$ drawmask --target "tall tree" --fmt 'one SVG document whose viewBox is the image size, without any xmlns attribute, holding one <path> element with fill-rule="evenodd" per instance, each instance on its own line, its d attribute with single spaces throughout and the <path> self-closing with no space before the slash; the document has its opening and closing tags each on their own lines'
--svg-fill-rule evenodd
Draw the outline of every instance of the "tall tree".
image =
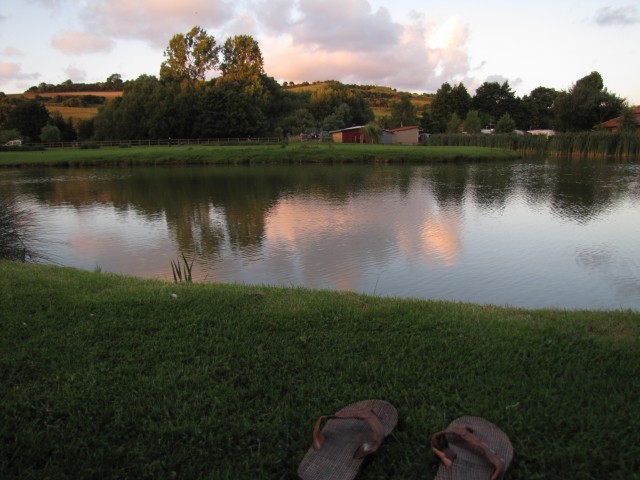
<svg viewBox="0 0 640 480">
<path fill-rule="evenodd" d="M 504 113 L 498 120 L 496 124 L 495 133 L 510 133 L 514 131 L 516 127 L 516 123 L 508 113 Z"/>
<path fill-rule="evenodd" d="M 452 87 L 449 98 L 451 105 L 452 113 L 456 113 L 459 118 L 465 118 L 470 110 L 471 102 L 472 99 L 466 88 L 462 82 L 457 85 Z"/>
<path fill-rule="evenodd" d="M 442 133 L 447 131 L 447 124 L 453 112 L 453 108 L 451 102 L 451 84 L 448 82 L 444 82 L 440 87 L 436 93 L 436 95 L 431 103 L 431 116 L 433 124 L 433 133 Z"/>
<path fill-rule="evenodd" d="M 442 133 L 446 131 L 448 122 L 453 111 L 451 96 L 452 86 L 446 81 L 437 91 L 433 101 L 430 106 L 431 108 L 431 114 L 433 130 L 433 133 Z"/>
<path fill-rule="evenodd" d="M 636 118 L 635 109 L 627 105 L 623 109 L 620 118 L 619 132 L 623 133 L 635 133 L 640 127 L 640 122 Z"/>
<path fill-rule="evenodd" d="M 460 132 L 460 129 L 462 125 L 462 122 L 460 118 L 457 113 L 453 112 L 451 115 L 447 125 L 447 131 L 445 131 L 449 134 L 455 134 Z"/>
<path fill-rule="evenodd" d="M 464 121 L 463 127 L 465 132 L 472 134 L 477 134 L 481 132 L 482 125 L 480 117 L 478 111 L 474 110 L 468 111 L 468 113 Z"/>
<path fill-rule="evenodd" d="M 422 113 L 419 120 L 419 124 L 424 131 L 425 132 L 431 133 L 433 130 L 433 122 L 430 114 L 428 109 L 425 109 Z"/>
<path fill-rule="evenodd" d="M 35 140 L 39 139 L 42 127 L 46 125 L 50 118 L 47 110 L 38 100 L 19 100 L 13 108 L 9 112 L 3 128 L 8 129 L 17 129 L 28 140 Z"/>
<path fill-rule="evenodd" d="M 40 140 L 45 143 L 49 143 L 60 142 L 62 137 L 61 133 L 58 127 L 53 125 L 45 125 L 41 130 L 40 136 Z"/>
<path fill-rule="evenodd" d="M 200 26 L 194 26 L 187 34 L 180 33 L 173 36 L 164 53 L 166 60 L 161 64 L 160 73 L 160 78 L 164 80 L 204 80 L 206 72 L 215 68 L 218 63 L 219 48 L 214 37 L 209 35 Z"/>
<path fill-rule="evenodd" d="M 558 97 L 554 105 L 557 127 L 564 131 L 574 131 L 589 130 L 603 122 L 619 115 L 622 110 L 624 103 L 622 99 L 611 93 L 604 86 L 603 80 L 599 72 L 595 71 L 580 79 L 566 92 L 562 92 Z"/>
<path fill-rule="evenodd" d="M 260 84 L 260 77 L 264 74 L 263 65 L 264 64 L 261 50 L 257 41 L 251 35 L 237 35 L 227 39 L 222 49 L 222 62 L 220 66 L 224 78 L 248 85 Z"/>
<path fill-rule="evenodd" d="M 553 128 L 554 120 L 554 115 L 553 108 L 559 93 L 554 89 L 541 86 L 531 91 L 529 95 L 523 97 L 522 104 L 528 124 L 524 127 L 527 129 L 549 129 Z"/>
<path fill-rule="evenodd" d="M 107 89 L 117 91 L 122 89 L 124 83 L 120 74 L 116 73 L 115 73 L 111 75 L 106 79 L 106 85 Z"/>
<path fill-rule="evenodd" d="M 411 95 L 407 93 L 400 95 L 400 99 L 391 103 L 391 121 L 392 127 L 409 126 L 413 126 L 418 123 L 417 114 L 417 110 L 411 101 Z"/>
<path fill-rule="evenodd" d="M 9 113 L 13 106 L 11 102 L 9 97 L 6 96 L 4 92 L 0 92 L 0 129 L 2 129 L 4 124 L 8 118 Z"/>
<path fill-rule="evenodd" d="M 516 117 L 516 111 L 518 102 L 507 80 L 502 84 L 495 82 L 484 82 L 476 91 L 471 103 L 474 110 L 478 110 L 480 114 L 488 123 L 493 124 L 505 113 L 509 113 L 511 117 Z"/>
</svg>

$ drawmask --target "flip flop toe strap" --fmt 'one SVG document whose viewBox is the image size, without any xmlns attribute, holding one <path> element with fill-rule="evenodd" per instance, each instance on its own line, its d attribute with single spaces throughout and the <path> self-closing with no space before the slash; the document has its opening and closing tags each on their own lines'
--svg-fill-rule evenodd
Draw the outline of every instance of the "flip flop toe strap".
<svg viewBox="0 0 640 480">
<path fill-rule="evenodd" d="M 431 447 L 434 452 L 446 467 L 451 468 L 456 455 L 449 447 L 441 450 L 440 442 L 442 438 L 447 435 L 452 435 L 460 438 L 467 444 L 477 451 L 481 453 L 494 468 L 494 471 L 489 480 L 497 480 L 504 471 L 505 461 L 493 450 L 489 446 L 474 435 L 470 427 L 459 427 L 451 430 L 443 431 L 437 433 L 432 436 Z"/>
<path fill-rule="evenodd" d="M 377 415 L 371 410 L 349 410 L 351 411 L 339 412 L 333 415 L 319 417 L 314 427 L 313 436 L 313 449 L 320 450 L 324 442 L 325 438 L 321 430 L 321 427 L 325 421 L 336 419 L 341 420 L 352 419 L 362 420 L 366 422 L 373 432 L 373 436 L 372 441 L 363 443 L 354 453 L 354 458 L 359 459 L 376 452 L 379 448 L 383 441 L 385 436 L 384 429 Z"/>
</svg>

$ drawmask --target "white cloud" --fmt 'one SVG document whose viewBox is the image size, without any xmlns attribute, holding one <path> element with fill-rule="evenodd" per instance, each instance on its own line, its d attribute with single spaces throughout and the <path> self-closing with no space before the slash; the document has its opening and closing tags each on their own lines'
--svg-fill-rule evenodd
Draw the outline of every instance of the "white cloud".
<svg viewBox="0 0 640 480">
<path fill-rule="evenodd" d="M 619 26 L 617 25 L 627 26 L 640 23 L 640 17 L 637 8 L 634 6 L 626 6 L 617 8 L 609 7 L 605 7 L 599 10 L 595 19 L 596 23 L 601 26 Z"/>
<path fill-rule="evenodd" d="M 22 56 L 23 52 L 20 50 L 14 47 L 7 47 L 2 50 L 2 55 L 4 56 L 11 57 Z"/>
<path fill-rule="evenodd" d="M 88 54 L 100 52 L 109 52 L 113 47 L 113 43 L 109 40 L 84 32 L 72 30 L 67 30 L 54 35 L 51 41 L 51 45 L 56 49 L 66 54 Z"/>
<path fill-rule="evenodd" d="M 66 73 L 67 78 L 71 79 L 75 83 L 80 83 L 86 81 L 87 77 L 86 71 L 77 67 L 73 65 L 69 65 L 64 69 L 65 75 Z"/>
</svg>

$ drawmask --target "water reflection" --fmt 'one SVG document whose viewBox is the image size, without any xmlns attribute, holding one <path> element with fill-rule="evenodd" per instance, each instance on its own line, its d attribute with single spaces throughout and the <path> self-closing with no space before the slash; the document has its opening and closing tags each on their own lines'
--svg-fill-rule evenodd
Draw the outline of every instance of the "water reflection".
<svg viewBox="0 0 640 480">
<path fill-rule="evenodd" d="M 382 294 L 536 306 L 558 306 L 598 308 L 617 306 L 640 308 L 640 273 L 634 259 L 640 257 L 639 247 L 630 241 L 639 234 L 639 165 L 601 162 L 527 160 L 514 163 L 485 163 L 414 166 L 295 166 L 92 170 L 0 171 L 0 186 L 22 196 L 38 208 L 43 230 L 54 232 L 60 243 L 52 249 L 63 264 L 156 278 L 170 279 L 170 261 L 180 251 L 196 257 L 196 277 L 201 280 L 298 285 Z"/>
</svg>

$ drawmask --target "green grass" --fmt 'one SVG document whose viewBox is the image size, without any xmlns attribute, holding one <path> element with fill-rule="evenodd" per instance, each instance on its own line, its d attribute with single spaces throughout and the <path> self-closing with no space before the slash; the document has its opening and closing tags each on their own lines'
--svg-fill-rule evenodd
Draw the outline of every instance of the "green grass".
<svg viewBox="0 0 640 480">
<path fill-rule="evenodd" d="M 429 147 L 341 144 L 297 143 L 299 144 L 264 146 L 175 146 L 85 149 L 54 149 L 36 152 L 0 152 L 0 167 L 31 166 L 120 166 L 178 164 L 280 163 L 341 162 L 388 162 L 482 160 L 515 159 L 519 154 L 504 149 L 473 147 Z"/>
<path fill-rule="evenodd" d="M 378 398 L 390 401 L 399 409 L 400 423 L 359 479 L 403 479 L 434 478 L 438 466 L 427 448 L 430 436 L 461 415 L 479 415 L 503 427 L 514 443 L 515 455 L 508 479 L 640 479 L 640 312 L 603 312 L 513 309 L 455 303 L 386 299 L 347 293 L 218 284 L 178 284 L 4 261 L 0 265 L 0 478 L 292 478 L 311 441 L 311 431 L 316 418 L 360 399 Z"/>
</svg>

